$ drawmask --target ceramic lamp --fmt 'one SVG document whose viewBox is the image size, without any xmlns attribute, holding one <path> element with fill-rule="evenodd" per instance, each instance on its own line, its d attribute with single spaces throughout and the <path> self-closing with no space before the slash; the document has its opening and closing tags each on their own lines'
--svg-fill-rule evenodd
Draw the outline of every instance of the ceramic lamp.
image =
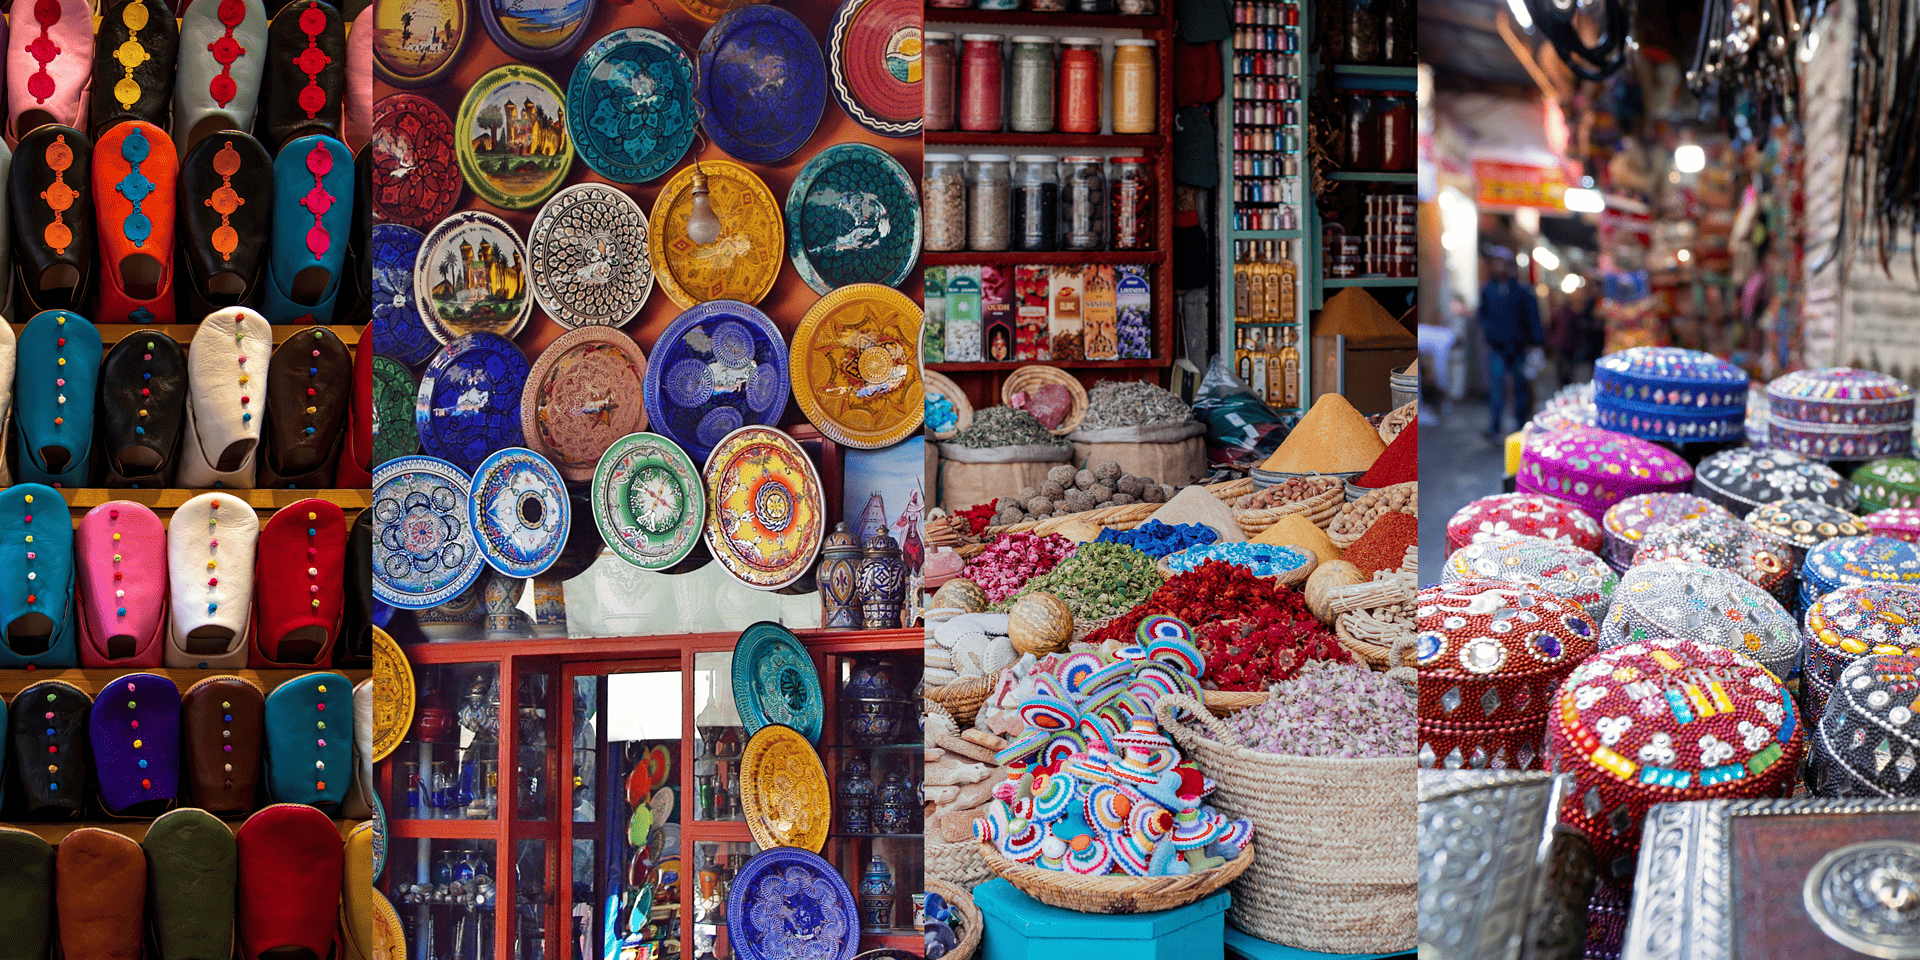
<svg viewBox="0 0 1920 960">
<path fill-rule="evenodd" d="M 1664 637 L 1603 651 L 1577 667 L 1562 686 L 1551 711 L 1549 733 L 1559 769 L 1572 775 L 1575 784 L 1562 801 L 1561 819 L 1588 834 L 1601 875 L 1622 887 L 1633 884 L 1643 816 L 1655 804 L 1697 800 L 1783 797 L 1792 790 L 1805 742 L 1792 698 L 1771 673 L 1741 653 L 1700 641 Z"/>
<path fill-rule="evenodd" d="M 863 621 L 858 595 L 858 577 L 862 556 L 862 546 L 842 520 L 824 540 L 818 578 L 823 605 L 823 626 L 828 629 L 859 629 Z"/>
<path fill-rule="evenodd" d="M 1595 365 L 1593 382 L 1596 426 L 1649 440 L 1682 444 L 1736 440 L 1742 436 L 1747 402 L 1748 376 L 1738 367 L 1708 353 L 1671 347 L 1636 347 L 1603 357 Z"/>
<path fill-rule="evenodd" d="M 1578 427 L 1529 437 L 1523 448 L 1516 483 L 1519 490 L 1559 498 L 1576 504 L 1597 520 L 1614 504 L 1637 493 L 1686 492 L 1694 477 L 1690 465 L 1675 453 L 1638 438 L 1596 428 Z"/>
<path fill-rule="evenodd" d="M 898 544 L 886 530 L 878 529 L 865 540 L 858 578 L 862 624 L 868 630 L 900 628 L 905 596 L 907 570 Z"/>
<path fill-rule="evenodd" d="M 1768 384 L 1768 446 L 1824 461 L 1863 461 L 1885 456 L 1906 456 L 1912 447 L 1913 397 L 1911 388 L 1891 376 L 1855 368 L 1835 367 L 1791 372 Z"/>
<path fill-rule="evenodd" d="M 1598 626 L 1582 607 L 1535 585 L 1494 580 L 1463 580 L 1426 588 L 1417 595 L 1416 649 L 1421 677 L 1419 703 L 1419 763 L 1423 768 L 1540 769 L 1544 764 L 1546 714 L 1559 685 L 1574 666 L 1595 652 Z"/>
</svg>

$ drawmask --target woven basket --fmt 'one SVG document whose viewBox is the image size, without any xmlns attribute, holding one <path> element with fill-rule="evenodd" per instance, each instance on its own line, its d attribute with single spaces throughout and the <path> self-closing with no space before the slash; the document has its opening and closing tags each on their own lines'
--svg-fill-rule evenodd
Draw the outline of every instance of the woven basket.
<svg viewBox="0 0 1920 960">
<path fill-rule="evenodd" d="M 1031 390 L 1049 382 L 1058 384 L 1066 389 L 1073 397 L 1073 406 L 1065 419 L 1050 431 L 1056 436 L 1064 436 L 1075 431 L 1085 416 L 1090 402 L 1085 389 L 1074 376 L 1057 367 L 1036 364 L 1020 367 L 1012 372 L 1002 386 L 1000 396 L 1002 403 L 1010 406 L 1014 394 Z"/>
<path fill-rule="evenodd" d="M 983 677 L 966 677 L 939 687 L 929 687 L 924 690 L 925 698 L 941 705 L 952 716 L 961 730 L 971 726 L 981 707 L 992 692 L 993 682 Z"/>
<path fill-rule="evenodd" d="M 961 930 L 958 945 L 944 955 L 945 960 L 969 960 L 983 938 L 984 925 L 983 916 L 966 888 L 945 880 L 929 877 L 924 884 L 926 892 L 939 894 L 961 914 Z"/>
<path fill-rule="evenodd" d="M 1191 903 L 1212 893 L 1241 875 L 1256 859 L 1255 845 L 1251 843 L 1233 860 L 1220 867 L 1181 876 L 1136 877 L 1126 876 L 1085 876 L 1011 861 L 990 843 L 978 843 L 987 867 L 1035 900 L 1064 909 L 1093 914 L 1129 914 L 1173 909 Z"/>
<path fill-rule="evenodd" d="M 953 404 L 956 414 L 956 426 L 954 430 L 933 434 L 936 440 L 947 440 L 969 427 L 974 415 L 974 409 L 965 394 L 954 381 L 940 372 L 923 368 L 921 375 L 926 396 L 937 394 L 944 396 Z"/>
<path fill-rule="evenodd" d="M 1323 491 L 1298 500 L 1271 507 L 1246 508 L 1239 505 L 1253 499 L 1251 494 L 1236 499 L 1233 513 L 1242 530 L 1250 539 L 1264 532 L 1283 518 L 1296 514 L 1302 514 L 1317 526 L 1324 528 L 1336 517 L 1345 503 L 1344 494 L 1338 482 L 1332 482 Z"/>
<path fill-rule="evenodd" d="M 1393 953 L 1415 950 L 1417 930 L 1417 778 L 1415 758 L 1352 760 L 1276 756 L 1232 745 L 1228 729 L 1185 695 L 1168 695 L 1155 704 L 1161 726 L 1218 786 L 1210 801 L 1223 814 L 1252 820 L 1261 854 L 1234 886 L 1229 918 L 1236 927 L 1256 937 L 1304 950 L 1338 954 Z M 1198 718 L 1206 733 L 1174 721 L 1177 711 Z"/>
<path fill-rule="evenodd" d="M 1365 526 L 1360 526 L 1359 517 L 1381 500 L 1405 491 L 1411 494 L 1405 505 L 1392 512 L 1406 513 L 1417 518 L 1418 502 L 1418 482 L 1408 482 L 1374 490 L 1342 507 L 1339 514 L 1326 528 L 1330 540 L 1342 550 L 1348 549 L 1364 535 L 1374 522 L 1379 522 L 1377 517 Z"/>
<path fill-rule="evenodd" d="M 1271 693 L 1264 691 L 1235 691 L 1207 690 L 1204 693 L 1204 705 L 1213 715 L 1223 718 L 1237 712 L 1262 704 L 1271 698 Z"/>
<path fill-rule="evenodd" d="M 985 531 L 988 537 L 1006 533 L 1027 532 L 1043 535 L 1056 532 L 1069 523 L 1084 521 L 1107 529 L 1130 530 L 1147 520 L 1165 504 L 1159 503 L 1134 503 L 1052 517 L 1045 520 L 1031 520 L 1009 525 L 990 527 Z M 1203 488 L 1229 504 L 1251 492 L 1251 480 L 1242 479 Z"/>
<path fill-rule="evenodd" d="M 993 877 L 993 871 L 988 868 L 981 854 L 981 844 L 972 838 L 956 843 L 943 843 L 929 837 L 925 845 L 924 865 L 928 882 L 937 880 L 951 883 L 964 889 L 969 889 Z"/>
</svg>

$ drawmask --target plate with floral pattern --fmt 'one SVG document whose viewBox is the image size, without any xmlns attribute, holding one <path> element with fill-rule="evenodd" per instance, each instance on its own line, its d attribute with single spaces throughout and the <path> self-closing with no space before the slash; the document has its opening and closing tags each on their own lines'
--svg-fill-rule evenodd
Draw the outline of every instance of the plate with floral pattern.
<svg viewBox="0 0 1920 960">
<path fill-rule="evenodd" d="M 825 502 L 819 475 L 807 453 L 788 434 L 770 426 L 745 426 L 725 437 L 708 456 L 703 476 L 710 506 L 704 541 L 728 574 L 745 585 L 765 590 L 778 590 L 802 578 L 810 570 L 824 538 Z"/>
<path fill-rule="evenodd" d="M 594 518 L 604 540 L 617 556 L 634 566 L 652 570 L 669 569 L 684 560 L 697 546 L 707 523 L 705 487 L 692 460 L 674 442 L 657 434 L 641 432 L 618 439 L 605 451 L 592 478 L 591 499 Z"/>
<path fill-rule="evenodd" d="M 393 459 L 375 470 L 373 478 L 374 543 L 373 586 L 377 600 L 408 610 L 432 607 L 458 596 L 477 580 L 485 564 L 474 537 L 468 515 L 469 477 L 452 463 L 432 457 L 416 455 Z"/>
<path fill-rule="evenodd" d="M 431 100 L 413 94 L 395 94 L 383 98 L 376 104 L 373 120 L 372 153 L 372 206 L 383 220 L 424 230 L 453 212 L 461 196 L 464 184 L 453 144 L 453 121 Z"/>
<path fill-rule="evenodd" d="M 858 949 L 860 936 L 859 915 L 854 897 L 837 868 L 814 852 L 792 847 L 779 847 L 756 854 L 738 871 L 728 895 L 729 940 L 740 960 L 851 960 Z"/>
<path fill-rule="evenodd" d="M 817 852 L 824 846 L 831 822 L 831 796 L 824 767 L 817 751 L 801 732 L 781 724 L 768 724 L 751 735 L 742 755 L 740 777 L 742 811 L 753 838 L 763 849 L 794 847 Z"/>
<path fill-rule="evenodd" d="M 798 731 L 810 743 L 817 742 L 823 726 L 824 701 L 819 676 L 810 653 L 791 631 L 776 623 L 765 621 L 749 626 L 737 639 L 731 660 L 730 673 L 732 689 L 742 723 L 750 737 L 769 725 L 782 725 Z"/>
<path fill-rule="evenodd" d="M 415 423 L 423 452 L 447 460 L 463 470 L 474 470 L 492 451 L 523 445 L 519 406 L 531 366 L 514 342 L 493 334 L 475 333 L 459 338 L 441 349 L 422 376 L 415 407 Z"/>
<path fill-rule="evenodd" d="M 702 126 L 718 146 L 732 156 L 749 163 L 774 164 L 792 155 L 812 136 L 823 113 L 827 97 L 827 67 L 819 44 L 798 16 L 778 7 L 758 3 L 725 14 L 706 34 L 699 47 L 696 95 L 702 109 Z"/>
<path fill-rule="evenodd" d="M 659 284 L 673 302 L 684 308 L 706 301 L 728 299 L 757 304 L 772 289 L 785 256 L 785 229 L 779 204 L 763 180 L 745 167 L 729 161 L 712 160 L 684 168 L 667 182 L 654 203 L 646 242 Z M 721 225 L 721 235 L 712 243 L 697 244 L 688 236 L 687 225 L 692 209 L 691 190 L 696 169 L 708 176 L 709 202 Z"/>
<path fill-rule="evenodd" d="M 368 257 L 371 263 L 373 321 L 367 326 L 376 352 L 410 367 L 423 363 L 439 346 L 440 342 L 427 328 L 423 320 L 414 288 L 418 255 L 425 238 L 419 231 L 398 223 L 374 223 L 370 235 Z"/>
<path fill-rule="evenodd" d="M 788 254 L 801 277 L 819 294 L 854 283 L 875 283 L 894 287 L 906 279 L 918 257 L 921 244 L 920 205 L 916 188 L 906 169 L 888 153 L 868 144 L 848 143 L 827 148 L 810 160 L 795 179 L 786 203 Z"/>
<path fill-rule="evenodd" d="M 728 434 L 746 424 L 777 425 L 784 412 L 789 394 L 789 349 L 779 329 L 763 311 L 739 301 L 721 300 L 696 305 L 680 314 L 659 338 L 649 359 L 643 395 L 651 428 L 675 441 L 697 462 L 703 462 L 716 444 Z"/>
<path fill-rule="evenodd" d="M 534 451 L 520 446 L 492 452 L 475 470 L 470 487 L 469 516 L 481 553 L 489 565 L 507 576 L 524 579 L 541 575 L 557 561 L 566 546 L 571 512 L 564 480 L 552 463 Z"/>
<path fill-rule="evenodd" d="M 618 439 L 647 428 L 648 418 L 642 395 L 648 360 L 637 344 L 623 332 L 606 326 L 587 326 L 568 331 L 549 344 L 534 363 L 521 402 L 521 419 L 526 445 L 552 460 L 568 482 L 584 482 L 592 477 L 603 453 Z"/>
<path fill-rule="evenodd" d="M 925 400 L 916 347 L 919 341 L 921 310 L 911 299 L 890 287 L 872 283 L 847 286 L 827 294 L 810 309 L 797 329 L 791 350 L 793 395 L 808 419 L 826 435 L 845 446 L 873 450 L 891 445 L 918 431 L 924 418 Z"/>
<path fill-rule="evenodd" d="M 529 280 L 537 303 L 554 320 L 569 328 L 596 325 L 620 327 L 636 317 L 654 288 L 653 270 L 646 251 L 647 215 L 636 200 L 623 190 L 601 183 L 581 183 L 561 189 L 541 209 L 528 232 Z"/>
<path fill-rule="evenodd" d="M 585 163 L 596 173 L 618 183 L 642 183 L 659 178 L 680 161 L 692 143 L 697 123 L 693 94 L 693 67 L 686 53 L 667 36 L 652 30 L 635 27 L 615 31 L 596 41 L 581 58 L 568 80 L 569 129 Z"/>
</svg>

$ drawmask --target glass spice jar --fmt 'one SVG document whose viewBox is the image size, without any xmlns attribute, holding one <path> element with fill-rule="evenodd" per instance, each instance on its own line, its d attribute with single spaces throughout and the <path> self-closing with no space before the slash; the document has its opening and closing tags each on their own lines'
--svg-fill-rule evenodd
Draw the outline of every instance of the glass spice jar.
<svg viewBox="0 0 1920 960">
<path fill-rule="evenodd" d="M 1109 191 L 1111 248 L 1115 250 L 1144 250 L 1154 248 L 1156 227 L 1155 188 L 1152 170 L 1145 157 L 1114 157 Z"/>
<path fill-rule="evenodd" d="M 1116 0 L 1075 0 L 1075 5 L 1078 12 L 1085 14 L 1112 14 L 1116 12 Z"/>
<path fill-rule="evenodd" d="M 1085 134 L 1101 133 L 1101 92 L 1102 66 L 1099 40 L 1085 37 L 1064 37 L 1060 39 L 1061 49 L 1056 66 L 1055 94 L 1056 98 L 1055 125 L 1061 132 Z"/>
<path fill-rule="evenodd" d="M 924 158 L 923 186 L 924 248 L 929 251 L 958 251 L 966 248 L 968 239 L 967 183 L 964 158 L 957 154 L 927 154 Z"/>
<path fill-rule="evenodd" d="M 968 217 L 968 245 L 971 250 L 990 252 L 1008 250 L 1011 240 L 1011 180 L 1008 155 L 1000 154 L 974 154 L 969 158 L 975 166 L 970 189 Z"/>
<path fill-rule="evenodd" d="M 1103 159 L 1091 156 L 1069 156 L 1062 158 L 1061 193 L 1060 206 L 1062 214 L 1060 245 L 1063 249 L 1081 251 L 1101 250 L 1105 247 L 1107 222 L 1109 218 L 1106 194 L 1107 188 Z"/>
<path fill-rule="evenodd" d="M 1045 133 L 1052 131 L 1055 106 L 1053 84 L 1055 72 L 1052 37 L 1037 35 L 1019 35 L 1012 38 L 1008 83 L 1008 127 L 1013 131 L 1031 133 Z"/>
<path fill-rule="evenodd" d="M 997 11 L 1008 11 L 1019 10 L 1021 6 L 1020 0 L 976 0 L 977 9 Z"/>
<path fill-rule="evenodd" d="M 1156 132 L 1158 108 L 1155 55 L 1156 41 L 1147 39 L 1116 39 L 1113 64 L 1112 129 L 1115 134 L 1149 134 Z"/>
<path fill-rule="evenodd" d="M 1003 125 L 1003 68 L 1001 52 L 1002 34 L 963 34 L 960 64 L 960 81 L 958 93 L 958 125 L 961 130 L 976 132 L 999 132 Z"/>
<path fill-rule="evenodd" d="M 1341 139 L 1343 143 L 1344 165 L 1349 170 L 1371 172 L 1380 170 L 1379 144 L 1372 125 L 1374 91 L 1352 90 L 1341 95 Z"/>
<path fill-rule="evenodd" d="M 923 34 L 924 41 L 922 57 L 923 129 L 934 131 L 953 130 L 955 119 L 955 83 L 956 55 L 954 34 L 929 30 Z"/>
<path fill-rule="evenodd" d="M 1378 134 L 1381 170 L 1389 172 L 1411 172 L 1415 166 L 1414 117 L 1415 109 L 1413 91 L 1384 91 L 1374 101 L 1376 116 L 1374 120 Z"/>
<path fill-rule="evenodd" d="M 1022 155 L 1015 157 L 1011 231 L 1014 248 L 1024 252 L 1041 252 L 1056 250 L 1059 219 L 1059 186 L 1056 174 L 1056 159 L 1049 155 Z"/>
<path fill-rule="evenodd" d="M 1381 54 L 1380 30 L 1381 26 L 1379 12 L 1375 6 L 1381 0 L 1346 0 L 1345 35 L 1346 62 L 1354 64 L 1372 64 L 1379 61 Z"/>
</svg>

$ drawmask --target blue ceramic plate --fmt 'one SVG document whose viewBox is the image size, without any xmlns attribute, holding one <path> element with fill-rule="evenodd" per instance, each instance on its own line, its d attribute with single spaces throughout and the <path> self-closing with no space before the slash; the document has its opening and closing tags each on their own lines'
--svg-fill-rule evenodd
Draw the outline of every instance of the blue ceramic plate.
<svg viewBox="0 0 1920 960">
<path fill-rule="evenodd" d="M 524 444 L 520 413 L 521 399 L 531 366 L 514 342 L 494 334 L 473 332 L 450 342 L 434 357 L 422 377 L 415 407 L 415 421 L 423 452 L 447 460 L 464 471 L 473 471 L 493 451 Z"/>
<path fill-rule="evenodd" d="M 697 119 L 694 107 L 692 66 L 685 52 L 661 33 L 641 28 L 627 28 L 610 33 L 590 46 L 573 71 L 567 87 L 567 126 L 577 152 L 594 172 L 618 183 L 643 183 L 664 175 L 684 156 L 693 139 Z"/>
<path fill-rule="evenodd" d="M 828 94 L 827 66 L 818 42 L 796 16 L 778 7 L 756 4 L 727 13 L 708 31 L 699 48 L 696 95 L 703 110 L 703 127 L 715 143 L 730 155 L 747 163 L 774 164 L 793 154 L 812 136 L 822 115 Z"/>
<path fill-rule="evenodd" d="M 372 228 L 368 251 L 371 264 L 373 292 L 372 299 L 373 321 L 370 326 L 376 353 L 392 358 L 408 366 L 417 366 L 431 356 L 439 344 L 423 322 L 416 301 L 414 284 L 417 255 L 426 238 L 418 231 L 400 224 L 376 223 Z"/>
<path fill-rule="evenodd" d="M 694 462 L 703 464 L 714 446 L 733 430 L 748 424 L 774 425 L 780 421 L 789 397 L 788 347 L 781 333 L 764 312 L 739 301 L 717 300 L 695 305 L 679 315 L 657 341 L 648 363 L 643 395 L 651 429 L 680 445 Z"/>
<path fill-rule="evenodd" d="M 819 855 L 799 848 L 779 847 L 756 854 L 738 871 L 728 896 L 729 939 L 739 960 L 850 960 L 858 950 L 860 935 L 859 915 L 853 894 L 836 868 Z"/>
<path fill-rule="evenodd" d="M 499 47 L 517 60 L 550 60 L 567 54 L 582 40 L 597 5 L 596 0 L 478 0 L 487 32 Z"/>
<path fill-rule="evenodd" d="M 506 576 L 525 579 L 541 575 L 558 560 L 567 543 L 571 511 L 564 480 L 552 463 L 531 449 L 513 447 L 494 452 L 482 462 L 472 477 L 469 515 L 481 553 L 488 564 Z"/>
<path fill-rule="evenodd" d="M 823 694 L 814 661 L 795 635 L 779 624 L 764 621 L 748 627 L 737 640 L 731 663 L 731 680 L 736 703 L 745 731 L 750 736 L 769 724 L 782 724 L 793 728 L 817 745 L 823 722 Z"/>
<path fill-rule="evenodd" d="M 851 143 L 829 147 L 810 160 L 795 179 L 786 202 L 789 256 L 800 275 L 815 291 L 823 294 L 852 283 L 875 283 L 896 286 L 908 276 L 921 248 L 920 204 L 914 182 L 904 167 L 884 151 L 867 144 Z"/>
<path fill-rule="evenodd" d="M 469 477 L 452 464 L 432 457 L 415 455 L 393 459 L 375 470 L 373 477 L 374 544 L 373 587 L 377 600 L 396 607 L 416 610 L 436 606 L 462 593 L 476 581 L 485 565 L 472 533 L 468 515 Z"/>
</svg>

